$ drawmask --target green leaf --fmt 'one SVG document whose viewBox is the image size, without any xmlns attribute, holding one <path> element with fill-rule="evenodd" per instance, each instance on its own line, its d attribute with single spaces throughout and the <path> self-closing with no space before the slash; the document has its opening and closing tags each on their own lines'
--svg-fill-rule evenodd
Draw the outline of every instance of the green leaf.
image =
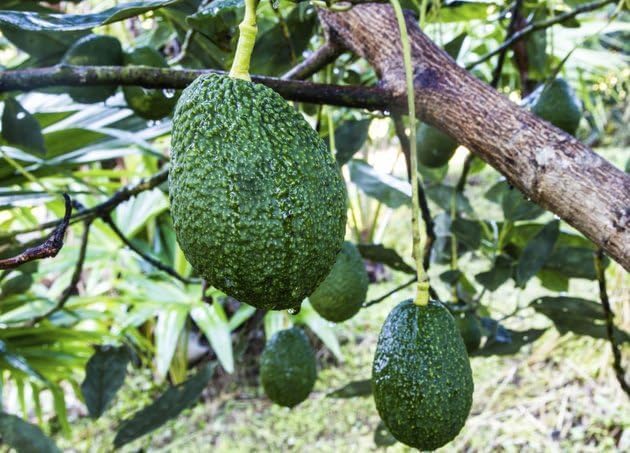
<svg viewBox="0 0 630 453">
<path fill-rule="evenodd" d="M 335 138 L 335 145 L 337 150 L 336 157 L 337 163 L 341 166 L 348 162 L 352 157 L 363 145 L 367 139 L 371 119 L 350 119 L 343 122 L 335 128 L 334 136 Z"/>
<path fill-rule="evenodd" d="M 300 311 L 295 317 L 295 322 L 299 324 L 306 324 L 318 337 L 335 356 L 339 362 L 343 362 L 343 358 L 338 340 L 330 323 L 322 318 L 312 307 L 309 301 L 304 301 Z"/>
<path fill-rule="evenodd" d="M 165 377 L 169 369 L 177 344 L 180 333 L 184 326 L 188 313 L 188 307 L 176 307 L 163 310 L 159 313 L 154 333 L 156 346 L 155 359 L 158 376 Z"/>
<path fill-rule="evenodd" d="M 512 276 L 513 265 L 513 261 L 509 258 L 503 255 L 498 256 L 492 269 L 480 273 L 475 276 L 476 281 L 478 282 L 490 291 L 495 291 Z"/>
<path fill-rule="evenodd" d="M 374 432 L 374 442 L 377 447 L 387 447 L 395 444 L 397 441 L 389 431 L 382 420 L 379 420 L 379 423 L 376 428 Z"/>
<path fill-rule="evenodd" d="M 2 412 L 0 412 L 0 433 L 3 443 L 14 449 L 19 453 L 47 453 L 60 452 L 54 442 L 43 433 L 40 428 L 21 419 L 13 415 Z"/>
<path fill-rule="evenodd" d="M 130 357 L 127 347 L 123 346 L 121 347 L 104 347 L 97 350 L 88 361 L 86 365 L 86 375 L 84 380 L 81 385 L 81 391 L 90 415 L 94 420 L 101 416 L 120 388 L 123 384 L 126 376 L 126 372 Z"/>
<path fill-rule="evenodd" d="M 354 159 L 349 162 L 350 178 L 352 182 L 358 186 L 360 190 L 391 208 L 397 208 L 403 205 L 409 205 L 411 201 L 411 187 L 408 182 L 383 172 L 377 170 L 364 161 Z"/>
<path fill-rule="evenodd" d="M 534 301 L 532 305 L 535 310 L 549 318 L 554 324 L 560 333 L 564 334 L 570 331 L 576 334 L 589 336 L 602 339 L 608 339 L 607 335 L 605 322 L 606 318 L 602 305 L 593 301 L 574 297 L 558 296 L 560 297 L 543 297 Z M 614 327 L 613 334 L 619 343 L 630 341 L 630 335 L 624 331 Z"/>
<path fill-rule="evenodd" d="M 8 144 L 12 145 L 32 154 L 43 156 L 46 151 L 40 125 L 35 117 L 25 110 L 19 102 L 13 98 L 9 98 L 5 100 L 3 113 L 1 122 L 2 126 L 2 136 Z"/>
<path fill-rule="evenodd" d="M 118 448 L 160 427 L 167 421 L 174 418 L 197 401 L 206 386 L 214 373 L 216 363 L 210 363 L 202 368 L 192 377 L 180 385 L 170 388 L 150 405 L 137 412 L 133 416 L 122 423 L 114 440 L 114 447 Z"/>
<path fill-rule="evenodd" d="M 546 30 L 542 30 L 530 34 L 525 40 L 527 56 L 527 68 L 531 73 L 533 79 L 541 78 L 545 76 L 546 71 L 548 67 L 546 48 L 547 44 Z M 537 22 L 546 19 L 546 5 L 541 8 L 538 8 L 532 16 L 531 22 Z"/>
<path fill-rule="evenodd" d="M 569 278 L 582 278 L 592 280 L 597 278 L 594 261 L 594 252 L 592 248 L 569 247 L 557 247 L 553 251 L 544 266 L 545 270 L 555 271 Z"/>
<path fill-rule="evenodd" d="M 530 240 L 523 250 L 516 267 L 515 278 L 517 286 L 524 287 L 528 280 L 535 275 L 543 266 L 551 254 L 559 234 L 559 220 L 554 220 L 544 226 L 536 236 Z"/>
<path fill-rule="evenodd" d="M 406 263 L 400 255 L 394 250 L 386 247 L 381 244 L 356 244 L 362 257 L 371 261 L 382 263 L 395 270 L 410 274 L 415 274 L 415 269 Z"/>
<path fill-rule="evenodd" d="M 471 249 L 475 250 L 479 247 L 481 243 L 482 229 L 479 222 L 465 219 L 458 217 L 451 222 L 451 233 L 456 237 L 457 241 L 464 244 Z"/>
<path fill-rule="evenodd" d="M 487 335 L 487 339 L 483 347 L 470 355 L 478 356 L 509 355 L 517 353 L 524 345 L 531 343 L 537 340 L 546 331 L 543 329 L 531 329 L 524 331 L 516 331 L 505 328 L 494 319 L 483 317 L 480 318 L 483 328 Z"/>
<path fill-rule="evenodd" d="M 350 398 L 368 396 L 372 395 L 372 388 L 371 379 L 365 379 L 361 380 L 353 381 L 339 388 L 328 393 L 326 396 L 330 398 Z"/>
<path fill-rule="evenodd" d="M 568 291 L 569 285 L 569 277 L 565 275 L 561 272 L 550 269 L 542 268 L 536 275 L 540 281 L 542 286 L 552 291 L 559 292 L 564 292 Z"/>
<path fill-rule="evenodd" d="M 24 31 L 69 31 L 86 30 L 116 22 L 174 3 L 179 0 L 147 0 L 124 3 L 101 12 L 81 15 L 75 14 L 43 13 L 28 11 L 0 11 L 0 24 L 11 26 Z"/>
<path fill-rule="evenodd" d="M 256 311 L 255 307 L 245 304 L 241 304 L 234 314 L 230 318 L 228 322 L 229 327 L 230 331 L 234 331 L 236 329 L 246 321 L 253 316 Z"/>
<path fill-rule="evenodd" d="M 450 212 L 455 189 L 454 187 L 446 185 L 438 184 L 426 188 L 425 191 L 427 196 L 441 208 L 445 211 Z M 462 192 L 458 192 L 455 194 L 456 204 L 456 212 L 464 212 L 468 214 L 473 214 L 473 209 L 467 197 Z"/>
<path fill-rule="evenodd" d="M 467 32 L 462 32 L 450 41 L 443 46 L 444 51 L 452 58 L 455 60 L 457 60 L 462 46 L 467 36 Z"/>
<path fill-rule="evenodd" d="M 206 337 L 225 371 L 231 374 L 234 370 L 233 350 L 229 326 L 226 315 L 221 305 L 218 301 L 214 301 L 211 305 L 205 304 L 201 304 L 196 306 L 191 310 L 190 315 Z"/>
<path fill-rule="evenodd" d="M 264 325 L 265 337 L 268 341 L 276 333 L 282 330 L 292 327 L 294 321 L 283 311 L 270 311 L 265 314 L 263 321 L 264 321 Z"/>
<path fill-rule="evenodd" d="M 502 196 L 501 203 L 505 219 L 513 221 L 525 220 L 529 220 L 537 218 L 545 212 L 543 208 L 528 200 L 517 189 L 507 190 L 507 192 Z"/>
</svg>

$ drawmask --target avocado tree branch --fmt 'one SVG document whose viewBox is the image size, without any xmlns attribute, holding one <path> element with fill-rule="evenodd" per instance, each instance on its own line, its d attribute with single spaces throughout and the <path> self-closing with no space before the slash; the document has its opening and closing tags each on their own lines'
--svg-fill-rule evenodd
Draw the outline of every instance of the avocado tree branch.
<svg viewBox="0 0 630 453">
<path fill-rule="evenodd" d="M 56 222 L 56 228 L 46 240 L 41 244 L 29 248 L 16 256 L 0 260 L 0 269 L 11 269 L 27 262 L 56 256 L 63 246 L 63 239 L 67 228 L 70 222 L 72 210 L 72 204 L 70 198 L 67 194 L 63 194 L 65 202 L 65 213 L 63 219 Z"/>
<path fill-rule="evenodd" d="M 499 54 L 513 45 L 513 44 L 534 32 L 546 29 L 552 26 L 572 19 L 581 14 L 599 9 L 607 5 L 617 2 L 619 0 L 600 0 L 594 2 L 585 4 L 565 13 L 558 15 L 542 21 L 532 23 L 515 33 L 508 39 L 503 42 L 500 46 L 484 55 L 477 60 L 466 65 L 466 69 L 470 69 L 488 60 L 494 56 Z"/>
<path fill-rule="evenodd" d="M 628 396 L 630 396 L 630 385 L 625 378 L 625 372 L 621 362 L 622 360 L 620 348 L 615 337 L 614 318 L 614 314 L 611 308 L 606 285 L 605 268 L 603 262 L 604 255 L 603 250 L 599 249 L 595 255 L 595 266 L 599 286 L 600 298 L 606 319 L 606 329 L 607 337 L 611 346 L 613 357 L 613 367 L 617 379 L 621 387 Z"/>
<path fill-rule="evenodd" d="M 562 218 L 603 249 L 626 269 L 630 271 L 630 177 L 576 139 L 512 102 L 505 96 L 461 68 L 420 30 L 414 18 L 409 14 L 407 20 L 412 49 L 416 108 L 422 120 L 448 134 L 500 172 L 528 198 Z M 355 7 L 343 14 L 320 10 L 320 18 L 345 47 L 367 60 L 380 78 L 380 84 L 402 107 L 406 91 L 401 45 L 394 13 L 388 5 L 368 4 Z"/>
<path fill-rule="evenodd" d="M 284 79 L 305 80 L 329 64 L 335 61 L 341 54 L 343 49 L 329 40 L 328 40 L 305 59 L 288 71 L 281 77 Z"/>
<path fill-rule="evenodd" d="M 81 66 L 58 65 L 50 67 L 4 71 L 0 72 L 0 92 L 19 90 L 30 91 L 45 87 L 56 86 L 135 85 L 150 88 L 167 88 L 180 89 L 184 88 L 201 75 L 208 73 L 227 74 L 223 71 L 159 68 L 140 66 Z M 332 85 L 252 75 L 252 81 L 266 85 L 288 100 L 318 104 L 325 104 L 374 110 L 385 110 L 391 106 L 393 100 L 389 91 L 374 87 Z"/>
</svg>

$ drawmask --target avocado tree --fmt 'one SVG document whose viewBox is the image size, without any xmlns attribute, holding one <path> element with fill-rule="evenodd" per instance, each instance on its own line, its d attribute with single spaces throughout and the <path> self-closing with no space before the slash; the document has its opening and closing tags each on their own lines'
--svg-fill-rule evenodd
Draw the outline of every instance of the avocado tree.
<svg viewBox="0 0 630 453">
<path fill-rule="evenodd" d="M 28 419 L 30 394 L 43 428 L 40 394 L 50 392 L 62 432 L 69 432 L 63 383 L 71 383 L 93 419 L 109 409 L 131 363 L 171 382 L 160 395 L 120 423 L 113 445 L 117 448 L 152 431 L 196 401 L 219 366 L 231 374 L 244 351 L 260 355 L 260 377 L 265 393 L 276 403 L 292 408 L 308 397 L 316 379 L 316 358 L 302 325 L 338 357 L 339 345 L 329 322 L 343 322 L 415 283 L 416 297 L 395 307 L 382 328 L 375 354 L 371 384 L 349 383 L 358 395 L 372 394 L 384 426 L 399 442 L 421 449 L 437 449 L 458 435 L 471 409 L 473 385 L 468 357 L 515 353 L 544 334 L 544 329 L 513 330 L 493 313 L 486 296 L 506 285 L 541 285 L 549 294 L 509 308 L 545 315 L 559 330 L 608 340 L 620 386 L 628 393 L 619 347 L 630 337 L 615 325 L 605 283 L 609 258 L 630 271 L 630 177 L 588 146 L 609 142 L 628 91 L 626 1 L 480 2 L 402 1 L 373 1 L 143 0 L 95 11 L 91 1 L 51 2 L 0 0 L 2 126 L 0 148 L 0 377 L 18 389 L 23 418 L 0 411 L 0 437 L 19 451 L 56 451 L 56 446 Z M 370 125 L 385 124 L 388 143 L 396 141 L 406 165 L 406 175 L 385 171 L 367 160 Z M 411 207 L 411 253 L 416 265 L 380 240 L 391 213 L 404 206 Z M 384 265 L 409 279 L 375 300 L 366 301 L 368 282 L 376 282 L 375 270 Z M 571 278 L 597 281 L 600 294 L 587 299 L 566 295 Z M 199 333 L 207 346 L 199 356 L 192 354 L 189 339 Z M 489 175 L 472 199 L 468 179 L 482 173 Z M 252 331 L 264 331 L 264 350 L 249 347 Z M 581 66 L 580 51 L 600 56 L 603 63 Z"/>
</svg>

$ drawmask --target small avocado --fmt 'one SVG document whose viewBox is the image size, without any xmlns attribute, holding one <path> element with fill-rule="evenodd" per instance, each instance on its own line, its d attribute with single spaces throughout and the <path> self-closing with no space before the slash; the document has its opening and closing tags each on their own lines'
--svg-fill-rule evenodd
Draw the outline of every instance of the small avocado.
<svg viewBox="0 0 630 453">
<path fill-rule="evenodd" d="M 441 167 L 448 163 L 457 148 L 458 144 L 451 137 L 437 129 L 422 122 L 417 129 L 416 135 L 417 153 L 419 164 L 432 168 L 436 168 Z"/>
<path fill-rule="evenodd" d="M 469 311 L 459 311 L 453 313 L 454 320 L 466 347 L 467 351 L 469 354 L 479 349 L 481 342 L 482 336 L 481 323 L 478 317 L 473 313 Z"/>
<path fill-rule="evenodd" d="M 31 274 L 27 273 L 20 273 L 16 275 L 11 277 L 4 281 L 0 287 L 1 291 L 0 294 L 3 296 L 7 296 L 16 294 L 20 294 L 26 292 L 32 285 L 34 280 Z"/>
<path fill-rule="evenodd" d="M 464 425 L 472 404 L 473 382 L 471 369 L 465 346 L 450 313 L 440 302 L 431 301 L 425 306 L 416 306 L 411 299 L 396 306 L 386 319 L 379 336 L 372 371 L 372 381 L 374 400 L 380 417 L 393 436 L 402 443 L 421 450 L 434 450 L 446 444 L 456 437 Z"/>
<path fill-rule="evenodd" d="M 118 39 L 108 36 L 91 34 L 84 37 L 79 40 L 67 51 L 62 60 L 63 64 L 79 66 L 121 66 L 123 62 L 123 56 L 121 44 Z M 104 101 L 116 92 L 117 86 L 113 85 L 103 86 L 68 87 L 68 93 L 74 101 L 87 104 L 100 102 Z"/>
<path fill-rule="evenodd" d="M 330 273 L 309 298 L 314 309 L 324 318 L 330 321 L 339 323 L 352 318 L 360 309 L 365 301 L 369 281 L 363 260 L 355 245 L 346 241 L 343 246 Z"/>
<path fill-rule="evenodd" d="M 541 86 L 531 94 L 527 102 L 531 105 L 531 111 L 536 115 L 568 133 L 574 136 L 579 125 L 582 115 L 582 109 L 581 104 L 574 91 L 566 81 L 562 78 L 558 78 L 546 85 Z"/>
<path fill-rule="evenodd" d="M 177 101 L 176 91 L 170 97 L 161 89 L 149 89 L 138 86 L 124 86 L 123 93 L 128 106 L 140 117 L 149 120 L 157 120 L 169 115 L 173 109 Z M 127 66 L 147 66 L 161 68 L 167 68 L 168 64 L 166 60 L 159 51 L 147 46 L 142 46 L 124 54 L 124 64 Z"/>
<path fill-rule="evenodd" d="M 304 332 L 296 326 L 275 333 L 267 343 L 262 353 L 260 361 L 260 378 L 266 395 L 277 404 L 287 407 L 293 407 L 305 400 L 313 389 L 317 375 L 315 354 Z"/>
<path fill-rule="evenodd" d="M 240 301 L 262 309 L 295 309 L 311 294 L 330 272 L 344 241 L 347 208 L 345 184 L 335 161 L 320 137 L 299 113 L 274 91 L 262 85 L 217 74 L 208 74 L 199 77 L 184 90 L 176 106 L 173 121 L 171 164 L 169 175 L 171 210 L 177 240 L 189 262 L 208 283 Z"/>
</svg>

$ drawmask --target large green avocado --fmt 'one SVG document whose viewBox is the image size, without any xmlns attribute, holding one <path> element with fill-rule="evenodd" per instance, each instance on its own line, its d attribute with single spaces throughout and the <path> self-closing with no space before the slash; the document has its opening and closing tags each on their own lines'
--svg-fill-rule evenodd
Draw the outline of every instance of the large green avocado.
<svg viewBox="0 0 630 453">
<path fill-rule="evenodd" d="M 369 281 L 363 260 L 356 246 L 349 242 L 344 242 L 343 246 L 330 273 L 309 298 L 314 309 L 324 318 L 333 322 L 342 322 L 351 318 L 359 311 L 365 300 Z"/>
<path fill-rule="evenodd" d="M 149 89 L 137 86 L 124 86 L 123 93 L 128 106 L 140 117 L 149 120 L 158 120 L 170 114 L 174 107 L 177 101 L 175 93 L 168 97 L 162 89 Z M 168 63 L 160 52 L 151 47 L 143 46 L 132 50 L 124 55 L 124 64 L 127 66 L 147 66 L 163 68 L 168 67 Z"/>
<path fill-rule="evenodd" d="M 312 390 L 317 377 L 315 354 L 305 334 L 298 328 L 294 327 L 289 329 L 279 331 L 273 335 L 266 345 L 261 355 L 260 368 L 260 378 L 266 395 L 277 404 L 288 407 L 293 407 L 306 399 Z"/>
<path fill-rule="evenodd" d="M 173 122 L 171 168 L 169 175 L 171 210 L 177 239 L 186 257 L 197 271 L 212 285 L 241 301 L 262 309 L 298 308 L 303 299 L 312 293 L 328 274 L 343 243 L 346 220 L 346 196 L 345 185 L 334 160 L 323 142 L 301 115 L 272 90 L 262 85 L 210 73 L 200 77 L 184 90 L 176 106 Z"/>
<path fill-rule="evenodd" d="M 410 299 L 395 307 L 386 320 L 380 333 L 373 364 L 372 381 L 374 398 L 379 415 L 388 429 L 397 440 L 420 450 L 433 450 L 453 440 L 464 425 L 472 405 L 473 383 L 471 370 L 465 347 L 449 311 L 440 302 L 430 301 L 426 307 L 416 306 Z"/>
<path fill-rule="evenodd" d="M 536 115 L 568 133 L 574 135 L 579 125 L 582 115 L 581 104 L 573 90 L 564 79 L 557 78 L 549 84 L 540 87 L 530 95 L 531 111 Z"/>
<path fill-rule="evenodd" d="M 120 66 L 123 62 L 123 56 L 121 44 L 116 38 L 110 36 L 96 35 L 92 34 L 84 37 L 79 40 L 67 51 L 62 60 L 63 64 L 82 66 Z M 82 103 L 95 103 L 104 101 L 115 93 L 117 88 L 115 85 L 107 86 L 71 87 L 68 88 L 68 93 L 74 101 Z"/>
<path fill-rule="evenodd" d="M 419 163 L 427 167 L 434 168 L 442 167 L 451 159 L 458 145 L 450 136 L 427 124 L 421 123 L 418 127 L 416 133 L 417 154 Z"/>
</svg>

